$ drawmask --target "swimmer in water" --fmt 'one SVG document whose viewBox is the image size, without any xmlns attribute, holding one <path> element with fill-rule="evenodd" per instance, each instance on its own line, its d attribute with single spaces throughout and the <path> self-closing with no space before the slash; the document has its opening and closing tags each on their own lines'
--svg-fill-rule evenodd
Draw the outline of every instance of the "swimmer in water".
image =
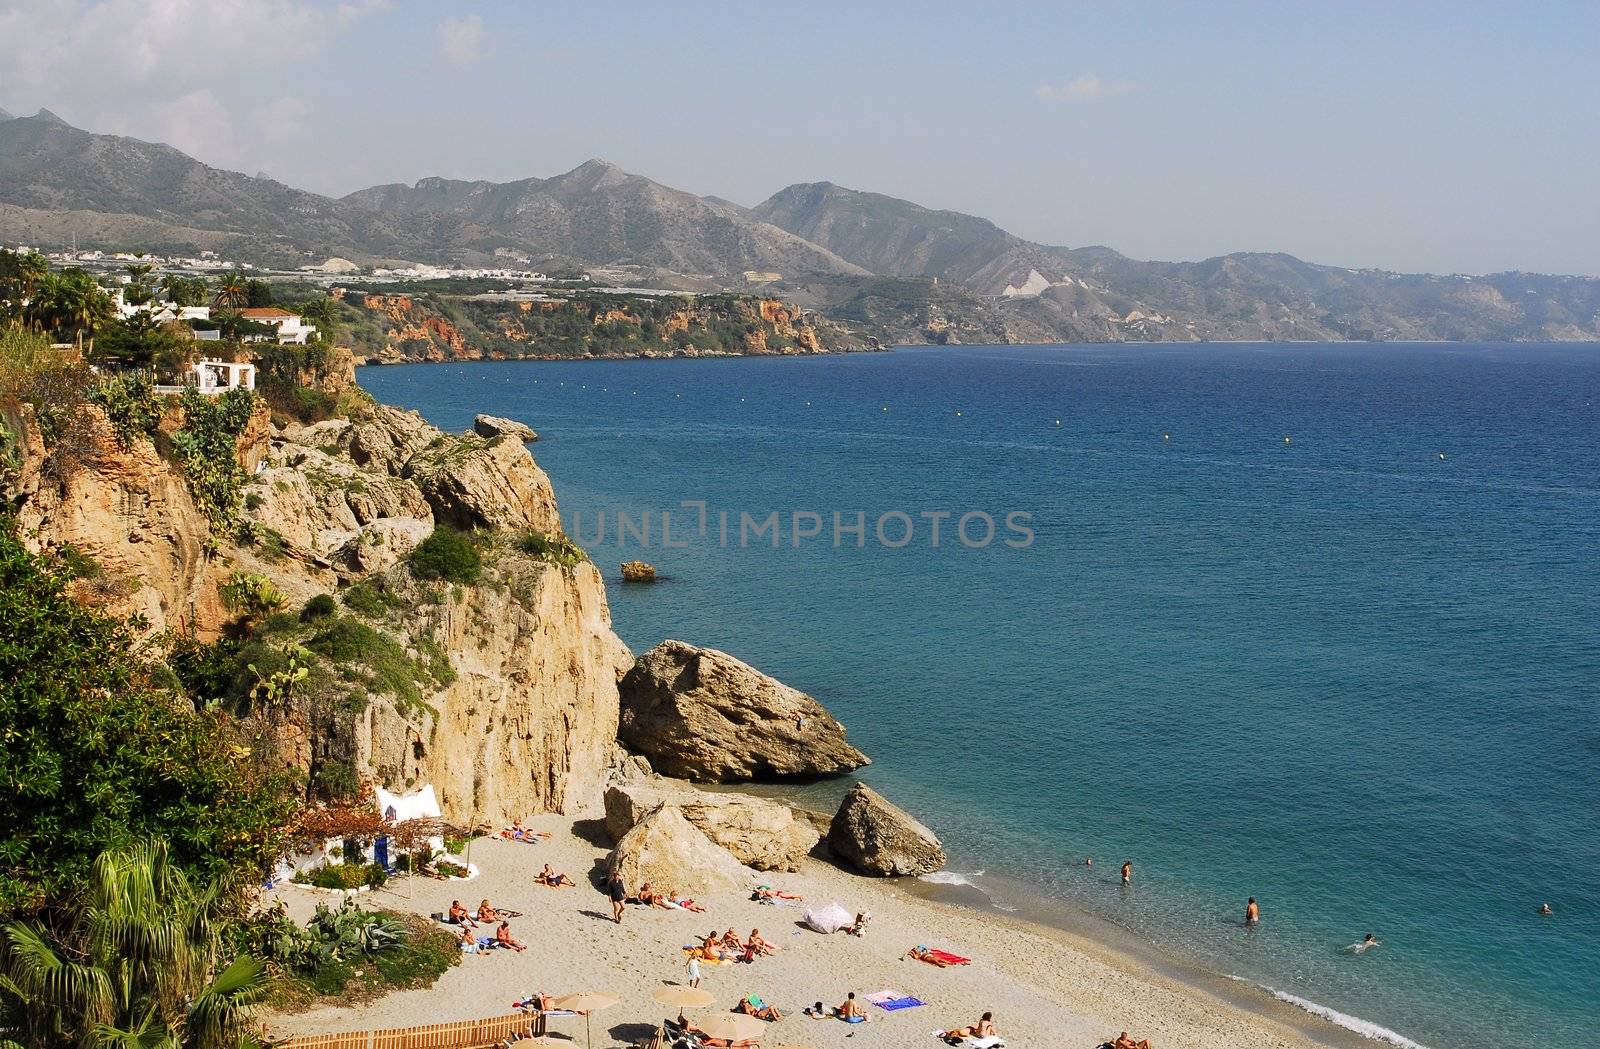
<svg viewBox="0 0 1600 1049">
<path fill-rule="evenodd" d="M 1086 857 L 1084 861 L 1084 867 L 1093 867 L 1093 861 L 1092 857 Z"/>
<path fill-rule="evenodd" d="M 1538 913 L 1543 916 L 1548 916 L 1553 915 L 1553 911 L 1548 903 L 1541 903 Z"/>
<path fill-rule="evenodd" d="M 1247 902 L 1245 913 L 1245 925 L 1255 925 L 1259 923 L 1260 919 L 1259 907 L 1254 897 L 1250 897 Z"/>
<path fill-rule="evenodd" d="M 1124 886 L 1131 886 L 1131 881 L 1132 865 L 1130 860 L 1124 862 L 1121 868 L 1121 884 Z"/>
<path fill-rule="evenodd" d="M 1381 946 L 1381 941 L 1377 941 L 1372 933 L 1367 933 L 1364 938 L 1360 943 L 1350 945 L 1348 949 L 1351 953 L 1361 954 L 1374 947 Z"/>
</svg>

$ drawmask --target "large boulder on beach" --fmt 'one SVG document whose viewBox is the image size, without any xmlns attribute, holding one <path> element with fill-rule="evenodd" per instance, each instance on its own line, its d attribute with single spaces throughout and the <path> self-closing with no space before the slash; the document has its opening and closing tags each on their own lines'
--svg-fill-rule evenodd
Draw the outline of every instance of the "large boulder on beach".
<svg viewBox="0 0 1600 1049">
<path fill-rule="evenodd" d="M 931 830 L 864 784 L 858 783 L 842 802 L 831 823 L 826 840 L 834 852 L 865 873 L 882 876 L 913 876 L 933 872 L 944 866 L 946 859 L 941 843 Z"/>
<path fill-rule="evenodd" d="M 641 656 L 620 684 L 621 715 L 619 736 L 626 745 L 649 758 L 654 768 L 667 775 L 699 782 L 734 782 L 840 774 L 868 764 L 870 759 L 846 741 L 844 727 L 816 700 L 725 653 L 668 639 Z"/>
<path fill-rule="evenodd" d="M 524 442 L 538 441 L 538 435 L 530 426 L 517 421 L 485 414 L 479 414 L 474 419 L 473 430 L 478 436 L 489 439 L 501 436 L 508 436 Z"/>
<path fill-rule="evenodd" d="M 663 803 L 652 809 L 619 840 L 610 857 L 610 869 L 619 873 L 628 892 L 632 894 L 647 882 L 660 891 L 674 890 L 692 897 L 713 892 L 748 888 L 753 882 L 753 873 L 743 866 L 729 853 L 692 825 L 675 805 Z"/>
<path fill-rule="evenodd" d="M 820 837 L 817 828 L 787 805 L 776 801 L 743 795 L 707 792 L 657 779 L 613 784 L 605 791 L 605 819 L 607 832 L 618 841 L 652 810 L 663 803 L 673 804 L 694 827 L 740 862 L 760 871 L 798 871 L 800 862 L 814 848 Z"/>
</svg>

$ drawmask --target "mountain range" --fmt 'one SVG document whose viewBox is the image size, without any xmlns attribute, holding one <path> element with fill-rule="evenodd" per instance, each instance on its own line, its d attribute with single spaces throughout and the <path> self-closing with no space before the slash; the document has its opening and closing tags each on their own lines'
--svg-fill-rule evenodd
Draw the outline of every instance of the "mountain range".
<svg viewBox="0 0 1600 1049">
<path fill-rule="evenodd" d="M 383 184 L 336 199 L 207 165 L 169 146 L 84 131 L 43 110 L 29 118 L 0 113 L 0 240 L 54 247 L 69 244 L 162 252 L 207 249 L 263 263 L 293 266 L 337 254 L 364 262 L 415 261 L 480 265 L 515 256 L 545 267 L 634 267 L 683 286 L 740 287 L 746 271 L 779 272 L 781 294 L 888 341 L 1098 341 L 1226 339 L 1317 339 L 1591 340 L 1600 338 L 1600 279 L 1515 273 L 1474 277 L 1402 274 L 1316 265 L 1283 254 L 1239 253 L 1191 263 L 1141 262 L 1104 247 L 1058 247 L 1027 241 L 984 219 L 822 182 L 788 186 L 752 209 L 675 189 L 595 159 L 556 177 L 499 183 L 428 178 L 411 185 Z"/>
</svg>

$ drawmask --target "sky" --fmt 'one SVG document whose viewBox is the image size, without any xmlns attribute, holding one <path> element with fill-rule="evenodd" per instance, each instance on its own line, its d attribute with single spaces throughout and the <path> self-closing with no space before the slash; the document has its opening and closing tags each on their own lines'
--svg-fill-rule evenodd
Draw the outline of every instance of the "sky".
<svg viewBox="0 0 1600 1049">
<path fill-rule="evenodd" d="M 851 3 L 411 2 L 399 0 L 0 0 L 0 107 L 24 115 L 44 106 L 81 128 L 167 142 L 209 163 L 331 194 L 432 175 L 503 180 L 559 174 L 596 155 L 677 188 L 753 205 L 789 183 L 824 180 L 983 216 L 1028 239 L 1071 246 L 1104 244 L 1139 258 L 1192 260 L 1238 250 L 1283 251 L 1326 264 L 1433 272 L 1535 271 L 1600 274 L 1600 3 L 1136 3 Z"/>
</svg>

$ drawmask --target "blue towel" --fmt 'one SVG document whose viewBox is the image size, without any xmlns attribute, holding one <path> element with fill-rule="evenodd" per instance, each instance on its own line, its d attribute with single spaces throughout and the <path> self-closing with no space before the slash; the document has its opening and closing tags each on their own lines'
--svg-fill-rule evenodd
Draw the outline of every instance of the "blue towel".
<svg viewBox="0 0 1600 1049">
<path fill-rule="evenodd" d="M 915 997 L 908 996 L 903 998 L 893 999 L 883 1003 L 874 1003 L 886 1011 L 894 1011 L 922 1006 L 928 1004 Z"/>
</svg>

